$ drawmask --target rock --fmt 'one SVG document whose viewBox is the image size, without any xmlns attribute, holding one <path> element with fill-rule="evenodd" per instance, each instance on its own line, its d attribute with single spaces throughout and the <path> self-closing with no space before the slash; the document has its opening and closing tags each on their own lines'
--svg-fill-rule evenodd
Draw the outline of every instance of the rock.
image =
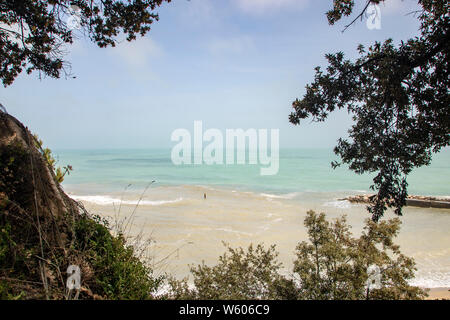
<svg viewBox="0 0 450 320">
<path fill-rule="evenodd" d="M 450 209 L 450 199 L 435 197 L 425 196 L 411 195 L 406 198 L 406 206 L 420 207 L 429 208 L 437 208 Z M 339 200 L 346 200 L 353 203 L 362 203 L 371 204 L 372 200 L 375 195 L 353 195 Z"/>
<path fill-rule="evenodd" d="M 77 203 L 66 195 L 56 180 L 55 174 L 37 146 L 35 138 L 23 124 L 11 115 L 0 111 L 0 155 L 13 163 L 9 167 L 7 162 L 0 165 L 0 185 L 3 194 L 2 199 L 16 210 L 25 213 L 37 219 L 36 223 L 41 225 L 41 228 L 53 231 L 46 235 L 52 235 L 48 240 L 62 248 L 68 237 L 61 237 L 63 220 L 68 215 L 76 216 L 79 212 L 79 207 Z"/>
</svg>

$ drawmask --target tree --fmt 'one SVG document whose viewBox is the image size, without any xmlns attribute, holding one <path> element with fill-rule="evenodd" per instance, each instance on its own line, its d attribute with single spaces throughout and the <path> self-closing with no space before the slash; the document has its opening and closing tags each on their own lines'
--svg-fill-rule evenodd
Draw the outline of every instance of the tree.
<svg viewBox="0 0 450 320">
<path fill-rule="evenodd" d="M 294 262 L 294 275 L 299 287 L 299 295 L 300 299 L 325 300 L 400 299 L 421 299 L 426 296 L 426 292 L 417 287 L 409 285 L 407 281 L 413 279 L 415 268 L 414 260 L 401 254 L 398 245 L 394 244 L 393 239 L 398 234 L 400 227 L 400 222 L 398 218 L 377 223 L 367 219 L 362 235 L 358 238 L 352 238 L 350 228 L 344 216 L 331 223 L 327 221 L 324 214 L 317 215 L 314 211 L 308 211 L 304 224 L 308 231 L 309 242 L 304 241 L 298 244 L 296 251 L 297 258 Z"/>
<path fill-rule="evenodd" d="M 275 299 L 296 298 L 296 290 L 293 282 L 278 273 L 282 265 L 277 260 L 278 253 L 273 245 L 266 249 L 259 243 L 255 248 L 252 244 L 245 250 L 242 248 L 234 249 L 226 244 L 227 252 L 219 257 L 219 261 L 217 265 L 210 267 L 203 263 L 197 266 L 191 266 L 190 270 L 194 279 L 194 287 L 190 289 L 186 278 L 180 282 L 172 278 L 169 282 L 170 289 L 169 298 L 176 299 L 199 299 L 204 300 L 233 299 Z"/>
<path fill-rule="evenodd" d="M 314 81 L 306 86 L 306 92 L 302 99 L 296 99 L 292 105 L 294 110 L 289 117 L 290 122 L 297 125 L 304 119 L 309 117 L 318 122 L 325 121 L 329 114 L 338 109 L 346 109 L 352 116 L 354 123 L 349 131 L 349 139 L 339 139 L 334 151 L 341 158 L 341 162 L 332 163 L 333 168 L 343 163 L 358 174 L 367 173 L 376 173 L 371 188 L 377 192 L 368 208 L 373 220 L 377 221 L 389 207 L 393 207 L 396 215 L 402 215 L 402 207 L 406 204 L 407 190 L 407 176 L 413 168 L 429 164 L 434 154 L 450 143 L 449 53 L 450 3 L 445 0 L 418 0 L 421 10 L 415 13 L 421 23 L 419 36 L 402 42 L 396 47 L 390 38 L 382 43 L 376 42 L 367 49 L 360 45 L 358 47 L 360 57 L 354 61 L 346 60 L 343 53 L 327 54 L 328 66 L 325 71 L 316 66 Z M 327 13 L 328 23 L 333 24 L 352 13 L 355 0 L 335 0 L 333 9 Z M 385 0 L 368 0 L 364 9 L 357 18 L 362 17 L 369 4 L 377 4 Z M 354 23 L 355 19 L 346 27 Z"/>
<path fill-rule="evenodd" d="M 100 47 L 115 46 L 117 37 L 122 34 L 126 35 L 127 41 L 132 41 L 139 35 L 144 36 L 150 29 L 151 25 L 159 16 L 153 11 L 164 2 L 168 2 L 172 0 L 138 0 L 132 1 L 108 0 L 37 0 L 1 0 L 0 5 L 0 77 L 5 87 L 13 83 L 17 76 L 25 69 L 28 74 L 35 70 L 42 74 L 59 79 L 62 70 L 68 76 L 68 63 L 63 60 L 66 45 L 73 44 L 75 30 L 87 36 Z"/>
</svg>

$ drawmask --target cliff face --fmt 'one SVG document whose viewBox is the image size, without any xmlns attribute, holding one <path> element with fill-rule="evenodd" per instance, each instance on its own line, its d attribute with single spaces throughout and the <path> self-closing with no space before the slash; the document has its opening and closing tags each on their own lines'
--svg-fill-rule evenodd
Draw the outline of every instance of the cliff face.
<svg viewBox="0 0 450 320">
<path fill-rule="evenodd" d="M 59 261 L 67 260 L 69 254 L 68 249 L 74 240 L 72 228 L 74 222 L 79 216 L 79 205 L 65 194 L 57 182 L 53 170 L 39 149 L 35 139 L 28 129 L 15 118 L 0 110 L 0 253 L 1 266 L 0 276 L 0 292 L 27 292 L 27 296 L 37 298 L 51 297 L 53 287 L 63 287 L 63 273 L 60 269 L 51 266 L 56 256 Z M 13 287 L 18 290 L 4 289 Z"/>
<path fill-rule="evenodd" d="M 59 245 L 64 246 L 64 239 L 62 239 L 59 231 L 59 222 L 63 221 L 65 216 L 78 213 L 78 204 L 67 196 L 56 181 L 54 173 L 38 148 L 34 137 L 28 129 L 14 117 L 5 113 L 0 111 L 0 152 L 3 162 L 0 168 L 4 170 L 0 174 L 0 192 L 12 205 L 17 206 L 24 211 L 33 214 L 44 221 L 50 220 L 53 224 L 54 230 L 54 239 Z"/>
<path fill-rule="evenodd" d="M 27 177 L 33 186 L 32 192 L 36 194 L 36 198 L 35 209 L 42 209 L 43 213 L 58 217 L 66 213 L 74 208 L 73 200 L 67 196 L 56 182 L 54 173 L 50 168 L 48 164 L 37 147 L 34 136 L 14 117 L 0 111 L 0 149 L 3 150 L 13 147 L 23 148 L 23 151 L 28 154 L 29 162 L 23 164 L 29 167 L 31 175 Z"/>
</svg>

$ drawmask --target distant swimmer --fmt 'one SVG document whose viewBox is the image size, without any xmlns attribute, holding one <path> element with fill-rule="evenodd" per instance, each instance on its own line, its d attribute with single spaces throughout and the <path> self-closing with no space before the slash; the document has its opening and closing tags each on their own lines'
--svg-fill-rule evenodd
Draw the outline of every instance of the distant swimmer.
<svg viewBox="0 0 450 320">
<path fill-rule="evenodd" d="M 205 192 L 204 195 L 204 199 L 208 198 L 207 197 Z"/>
</svg>

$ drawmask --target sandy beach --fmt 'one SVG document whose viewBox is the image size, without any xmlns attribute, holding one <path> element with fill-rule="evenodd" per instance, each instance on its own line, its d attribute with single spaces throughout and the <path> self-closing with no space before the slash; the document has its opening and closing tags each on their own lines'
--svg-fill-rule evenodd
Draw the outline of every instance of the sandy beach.
<svg viewBox="0 0 450 320">
<path fill-rule="evenodd" d="M 447 288 L 434 288 L 430 289 L 428 298 L 429 300 L 442 299 L 450 300 L 450 288 L 446 287 Z"/>
<path fill-rule="evenodd" d="M 152 188 L 140 201 L 131 224 L 131 234 L 141 233 L 145 236 L 151 236 L 154 241 L 151 255 L 161 272 L 168 272 L 180 279 L 189 275 L 189 265 L 202 263 L 213 264 L 224 251 L 222 240 L 234 247 L 245 247 L 252 243 L 276 244 L 280 259 L 287 274 L 291 268 L 297 243 L 308 239 L 303 223 L 307 211 L 311 209 L 317 212 L 325 212 L 330 220 L 345 215 L 356 237 L 361 233 L 366 215 L 365 205 L 339 201 L 341 194 L 306 193 L 270 194 L 200 186 L 186 186 L 160 187 Z M 450 210 L 446 209 L 420 208 L 406 207 L 402 218 L 402 228 L 396 241 L 400 246 L 403 253 L 414 258 L 416 262 L 417 272 L 412 284 L 426 288 L 433 288 L 430 293 L 430 298 L 449 298 L 449 291 L 445 288 L 450 287 L 450 237 L 447 227 L 450 223 Z M 121 206 L 122 193 L 112 193 L 101 196 L 73 196 L 84 203 L 91 212 L 113 218 L 120 207 L 120 219 L 129 217 L 136 207 L 140 195 L 129 190 L 123 197 Z M 80 190 L 71 187 L 72 192 L 79 194 Z M 394 218 L 393 214 L 389 213 L 386 218 Z M 202 196 L 207 193 L 207 200 Z"/>
</svg>

